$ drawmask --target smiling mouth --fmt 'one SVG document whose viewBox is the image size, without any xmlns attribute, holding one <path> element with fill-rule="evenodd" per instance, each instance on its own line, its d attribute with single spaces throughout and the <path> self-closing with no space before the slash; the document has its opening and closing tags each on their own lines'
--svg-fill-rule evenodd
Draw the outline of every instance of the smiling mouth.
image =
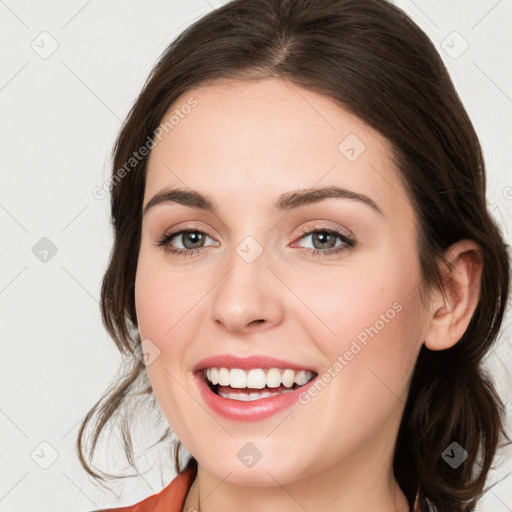
<svg viewBox="0 0 512 512">
<path fill-rule="evenodd" d="M 309 370 L 299 370 L 276 368 L 260 368 L 245 370 L 238 368 L 210 367 L 201 371 L 202 378 L 213 393 L 223 398 L 241 401 L 253 401 L 291 392 L 301 387 L 316 377 L 317 373 Z"/>
</svg>

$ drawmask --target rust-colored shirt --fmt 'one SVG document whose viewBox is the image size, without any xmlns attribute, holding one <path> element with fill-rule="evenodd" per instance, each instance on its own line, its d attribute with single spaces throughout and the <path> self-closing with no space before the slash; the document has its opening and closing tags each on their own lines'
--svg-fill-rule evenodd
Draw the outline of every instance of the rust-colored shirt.
<svg viewBox="0 0 512 512">
<path fill-rule="evenodd" d="M 94 512 L 182 512 L 188 492 L 196 475 L 196 468 L 188 468 L 180 473 L 164 488 L 159 492 L 147 498 L 136 504 L 130 506 L 118 508 L 104 509 Z M 414 507 L 414 512 L 419 512 L 417 500 Z"/>
<path fill-rule="evenodd" d="M 118 508 L 104 509 L 95 512 L 182 512 L 188 492 L 192 484 L 196 474 L 195 468 L 188 468 L 179 473 L 168 485 L 159 492 L 146 498 L 140 502 L 130 506 Z"/>
</svg>

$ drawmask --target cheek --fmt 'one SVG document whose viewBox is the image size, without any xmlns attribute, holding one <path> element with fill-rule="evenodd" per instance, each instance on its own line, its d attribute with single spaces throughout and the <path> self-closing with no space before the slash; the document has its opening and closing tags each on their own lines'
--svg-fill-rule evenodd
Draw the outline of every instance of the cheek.
<svg viewBox="0 0 512 512">
<path fill-rule="evenodd" d="M 322 439 L 329 439 L 329 450 L 325 457 L 325 464 L 329 459 L 333 463 L 341 453 L 350 452 L 354 447 L 365 446 L 369 449 L 377 439 L 393 435 L 401 417 L 401 410 L 406 400 L 410 379 L 421 343 L 421 325 L 418 318 L 418 308 L 422 306 L 418 294 L 412 293 L 406 283 L 396 280 L 393 287 L 367 287 L 355 280 L 347 293 L 338 292 L 337 300 L 330 303 L 324 318 L 336 334 L 314 338 L 327 359 L 326 367 L 321 375 L 318 390 L 314 395 L 302 396 L 302 403 L 307 412 L 306 419 L 301 421 L 310 423 L 317 433 L 304 456 L 314 458 L 316 452 L 326 448 Z M 338 432 L 344 432 L 344 436 L 337 436 Z"/>
<path fill-rule="evenodd" d="M 143 247 L 140 252 L 135 282 L 135 304 L 139 329 L 142 339 L 148 338 L 154 341 L 160 349 L 164 349 L 163 343 L 176 337 L 176 333 L 186 325 L 188 320 L 187 315 L 201 297 L 200 283 L 190 281 L 185 271 L 172 271 L 159 254 L 155 254 L 153 250 Z"/>
<path fill-rule="evenodd" d="M 143 247 L 140 252 L 135 283 L 135 304 L 140 335 L 145 347 L 151 347 L 153 354 L 157 354 L 146 367 L 147 374 L 160 409 L 171 427 L 177 434 L 187 436 L 191 425 L 185 427 L 185 419 L 189 412 L 190 401 L 183 391 L 183 384 L 180 369 L 186 348 L 184 342 L 180 341 L 187 318 L 186 312 L 191 309 L 188 303 L 194 300 L 191 293 L 184 293 L 182 288 L 186 283 L 175 279 L 161 262 L 152 253 L 151 258 Z M 192 434 L 196 435 L 192 426 Z"/>
<path fill-rule="evenodd" d="M 309 325 L 310 334 L 326 357 L 325 380 L 335 395 L 343 397 L 344 411 L 350 410 L 356 418 L 370 407 L 384 415 L 398 398 L 405 401 L 409 380 L 422 342 L 423 326 L 422 306 L 419 287 L 419 268 L 414 263 L 414 254 L 400 254 L 394 254 L 375 262 L 369 261 L 357 268 L 344 269 L 340 274 L 316 280 L 316 287 L 311 280 L 303 280 L 297 292 L 299 296 L 308 297 L 308 305 L 322 320 L 321 325 L 316 318 Z M 316 325 L 316 335 L 312 326 Z"/>
<path fill-rule="evenodd" d="M 322 343 L 322 352 L 329 354 L 337 354 L 341 350 L 348 349 L 351 342 L 356 339 L 364 346 L 369 340 L 378 338 L 381 346 L 389 344 L 399 346 L 402 341 L 410 338 L 418 323 L 417 319 L 421 304 L 418 291 L 419 273 L 416 267 L 409 261 L 402 262 L 389 256 L 387 260 L 381 260 L 378 265 L 371 262 L 358 262 L 357 266 L 348 266 L 334 272 L 303 273 L 299 279 L 295 279 L 293 288 L 297 295 L 303 299 L 304 305 L 302 318 L 306 321 L 312 337 Z M 294 278 L 290 274 L 288 283 Z M 316 326 L 316 334 L 311 330 Z"/>
</svg>

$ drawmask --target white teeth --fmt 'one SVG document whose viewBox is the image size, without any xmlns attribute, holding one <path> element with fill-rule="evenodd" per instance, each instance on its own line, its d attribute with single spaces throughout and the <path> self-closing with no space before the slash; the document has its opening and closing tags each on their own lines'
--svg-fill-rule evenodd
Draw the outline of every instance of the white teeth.
<svg viewBox="0 0 512 512">
<path fill-rule="evenodd" d="M 286 369 L 283 373 L 282 378 L 282 382 L 285 387 L 289 388 L 293 386 L 295 377 L 295 371 L 290 369 Z"/>
<path fill-rule="evenodd" d="M 266 377 L 266 381 L 267 387 L 272 388 L 276 388 L 280 386 L 281 384 L 281 373 L 279 369 L 275 368 L 272 368 L 268 370 Z"/>
<path fill-rule="evenodd" d="M 229 382 L 224 385 L 228 385 L 234 388 L 245 388 L 247 379 L 246 373 L 243 369 L 233 368 L 229 373 Z"/>
<path fill-rule="evenodd" d="M 303 385 L 303 384 L 307 383 L 310 378 L 307 371 L 303 370 L 300 371 L 295 374 L 295 383 L 299 385 Z"/>
<path fill-rule="evenodd" d="M 313 372 L 306 370 L 295 371 L 291 369 L 280 369 L 276 368 L 243 370 L 238 368 L 229 369 L 224 367 L 219 368 L 211 367 L 206 370 L 205 374 L 208 381 L 213 385 L 218 384 L 221 386 L 229 386 L 236 389 L 250 388 L 251 389 L 277 388 L 282 385 L 288 388 L 292 388 L 294 384 L 301 386 L 307 383 L 314 376 Z M 268 391 L 263 392 L 268 394 Z"/>
<path fill-rule="evenodd" d="M 246 382 L 247 387 L 254 389 L 263 389 L 266 385 L 266 379 L 265 372 L 261 369 L 250 369 L 247 375 L 247 384 Z"/>
<path fill-rule="evenodd" d="M 245 401 L 252 401 L 273 396 L 278 395 L 283 393 L 287 393 L 292 391 L 292 389 L 286 389 L 281 392 L 277 391 L 268 391 L 245 393 L 247 392 L 233 392 L 225 393 L 219 390 L 219 396 L 230 399 L 234 400 Z"/>
<path fill-rule="evenodd" d="M 218 374 L 218 384 L 222 386 L 229 386 L 230 384 L 230 373 L 228 369 L 224 368 L 220 368 Z"/>
</svg>

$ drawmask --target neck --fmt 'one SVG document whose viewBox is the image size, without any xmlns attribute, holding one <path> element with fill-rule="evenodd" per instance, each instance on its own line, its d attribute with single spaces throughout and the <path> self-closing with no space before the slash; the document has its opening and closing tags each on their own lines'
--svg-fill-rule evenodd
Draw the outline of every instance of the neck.
<svg viewBox="0 0 512 512">
<path fill-rule="evenodd" d="M 339 463 L 282 485 L 276 478 L 273 486 L 243 486 L 230 483 L 228 474 L 224 479 L 215 476 L 202 466 L 198 466 L 197 474 L 185 501 L 184 512 L 211 512 L 215 511 L 232 512 L 243 510 L 249 512 L 260 512 L 268 510 L 278 510 L 282 512 L 325 512 L 339 510 L 346 512 L 374 512 L 378 503 L 378 512 L 409 512 L 409 506 L 406 498 L 395 480 L 392 470 L 392 452 L 390 448 L 377 450 L 371 445 L 364 453 L 359 452 Z"/>
</svg>

